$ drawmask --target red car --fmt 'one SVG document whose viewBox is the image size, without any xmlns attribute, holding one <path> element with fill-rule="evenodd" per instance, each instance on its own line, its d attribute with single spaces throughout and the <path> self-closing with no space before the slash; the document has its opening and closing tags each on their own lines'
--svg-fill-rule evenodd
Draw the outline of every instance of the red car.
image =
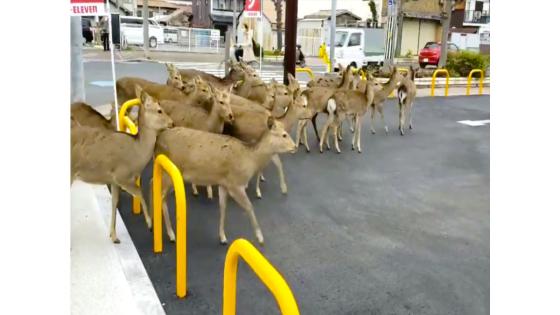
<svg viewBox="0 0 560 315">
<path fill-rule="evenodd" d="M 437 66 L 439 62 L 441 50 L 441 43 L 437 42 L 427 42 L 424 48 L 420 52 L 418 56 L 418 61 L 421 68 L 425 68 L 426 65 L 433 65 Z M 448 53 L 456 52 L 460 51 L 459 50 L 458 46 L 452 43 L 448 43 Z"/>
</svg>

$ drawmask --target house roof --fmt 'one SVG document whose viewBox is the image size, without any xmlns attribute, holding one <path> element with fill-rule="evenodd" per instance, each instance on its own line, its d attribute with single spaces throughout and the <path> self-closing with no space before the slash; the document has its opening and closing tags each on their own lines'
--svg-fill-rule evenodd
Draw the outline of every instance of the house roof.
<svg viewBox="0 0 560 315">
<path fill-rule="evenodd" d="M 331 14 L 331 10 L 320 10 L 309 15 L 305 15 L 303 19 L 330 19 Z M 336 11 L 336 15 L 337 17 L 341 15 L 348 14 L 355 18 L 357 20 L 361 20 L 361 18 L 355 14 L 348 10 L 344 9 L 337 9 Z"/>
</svg>

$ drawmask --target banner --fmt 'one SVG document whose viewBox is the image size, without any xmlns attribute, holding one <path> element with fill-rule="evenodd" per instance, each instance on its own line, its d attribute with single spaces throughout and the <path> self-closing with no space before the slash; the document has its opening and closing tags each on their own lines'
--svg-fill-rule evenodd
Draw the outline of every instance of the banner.
<svg viewBox="0 0 560 315">
<path fill-rule="evenodd" d="M 260 17 L 261 15 L 261 5 L 260 0 L 246 0 L 245 4 L 244 13 L 247 17 Z"/>
<path fill-rule="evenodd" d="M 70 10 L 70 14 L 73 16 L 94 16 L 107 15 L 105 0 L 70 0 L 71 7 Z"/>
</svg>

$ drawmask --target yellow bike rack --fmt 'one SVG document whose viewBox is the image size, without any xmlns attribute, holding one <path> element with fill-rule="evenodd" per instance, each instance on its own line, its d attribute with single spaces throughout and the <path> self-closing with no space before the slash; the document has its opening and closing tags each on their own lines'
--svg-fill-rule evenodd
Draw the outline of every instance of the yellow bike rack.
<svg viewBox="0 0 560 315">
<path fill-rule="evenodd" d="M 244 239 L 237 239 L 230 247 L 226 255 L 224 270 L 223 312 L 224 315 L 234 315 L 236 312 L 236 289 L 237 273 L 239 257 L 241 256 L 271 292 L 275 298 L 281 313 L 287 315 L 299 315 L 299 310 L 296 301 L 292 292 L 285 280 L 280 274 L 270 263 L 251 243 Z"/>
<path fill-rule="evenodd" d="M 167 156 L 160 154 L 155 158 L 153 169 L 153 223 L 154 245 L 154 253 L 161 253 L 163 248 L 162 235 L 162 198 L 161 194 L 162 186 L 162 168 L 171 176 L 175 192 L 176 202 L 176 229 L 177 233 L 176 238 L 176 295 L 180 298 L 186 297 L 187 291 L 187 205 L 183 178 L 179 170 Z"/>
<path fill-rule="evenodd" d="M 137 134 L 138 130 L 137 126 L 134 124 L 130 118 L 126 116 L 127 112 L 128 112 L 129 108 L 136 106 L 140 106 L 141 102 L 140 99 L 133 99 L 124 103 L 119 111 L 118 116 L 118 118 L 119 130 L 123 130 L 125 125 L 129 130 L 129 133 L 133 135 Z"/>
<path fill-rule="evenodd" d="M 312 70 L 310 68 L 306 67 L 296 67 L 296 72 L 304 72 L 308 73 L 308 74 L 312 80 L 313 78 L 314 80 L 314 74 Z"/>
<path fill-rule="evenodd" d="M 438 69 L 433 73 L 432 77 L 431 90 L 431 96 L 434 96 L 435 84 L 435 80 L 438 73 L 445 73 L 446 77 L 445 92 L 445 96 L 448 96 L 449 80 L 449 74 L 448 70 L 444 69 Z"/>
<path fill-rule="evenodd" d="M 484 71 L 481 69 L 475 69 L 471 70 L 468 76 L 467 85 L 466 95 L 470 95 L 470 90 L 472 79 L 472 75 L 475 73 L 480 73 L 479 84 L 479 95 L 482 95 L 483 91 L 484 77 Z"/>
<path fill-rule="evenodd" d="M 124 130 L 125 125 L 130 134 L 135 135 L 138 133 L 138 128 L 130 118 L 126 115 L 129 109 L 130 108 L 136 106 L 140 106 L 141 102 L 140 99 L 133 99 L 124 103 L 119 111 L 117 120 L 119 125 L 119 130 Z M 132 212 L 137 215 L 141 213 L 141 204 L 139 198 L 133 196 Z M 140 178 L 136 178 L 136 184 L 139 188 L 141 184 L 140 182 Z"/>
</svg>

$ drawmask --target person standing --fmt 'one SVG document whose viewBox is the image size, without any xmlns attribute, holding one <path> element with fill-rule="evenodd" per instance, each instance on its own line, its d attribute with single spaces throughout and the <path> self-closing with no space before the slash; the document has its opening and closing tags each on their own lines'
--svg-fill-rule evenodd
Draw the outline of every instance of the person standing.
<svg viewBox="0 0 560 315">
<path fill-rule="evenodd" d="M 104 51 L 108 51 L 110 50 L 109 43 L 109 35 L 108 22 L 108 18 L 105 16 L 104 16 L 101 21 L 101 25 L 102 35 L 101 35 L 103 43 L 103 47 Z"/>
<path fill-rule="evenodd" d="M 244 62 L 253 66 L 257 63 L 256 60 L 253 50 L 253 32 L 249 27 L 248 23 L 246 22 L 244 23 L 243 24 L 243 42 L 241 45 L 243 48 L 243 53 L 242 58 Z"/>
</svg>

